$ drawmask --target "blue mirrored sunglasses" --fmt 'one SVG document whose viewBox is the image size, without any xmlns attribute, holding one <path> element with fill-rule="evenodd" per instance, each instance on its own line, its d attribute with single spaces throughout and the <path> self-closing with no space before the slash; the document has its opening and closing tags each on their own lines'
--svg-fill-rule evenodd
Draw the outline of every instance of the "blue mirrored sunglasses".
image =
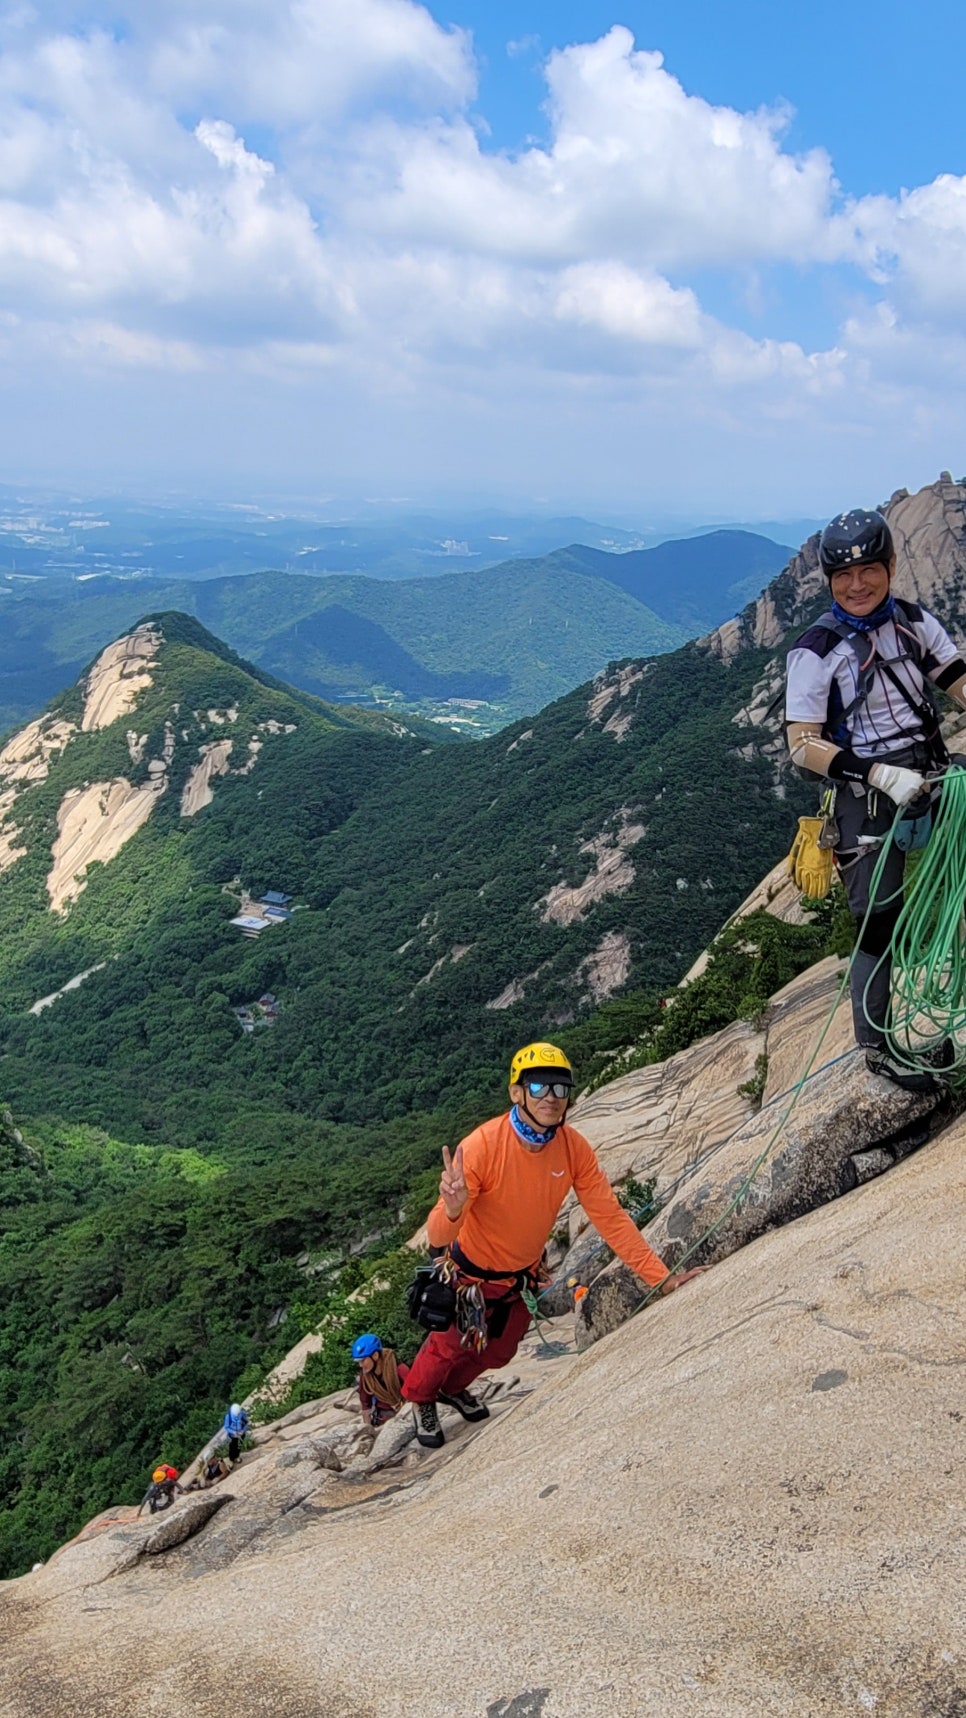
<svg viewBox="0 0 966 1718">
<path fill-rule="evenodd" d="M 570 1082 L 562 1081 L 555 1081 L 549 1082 L 537 1079 L 527 1078 L 523 1082 L 525 1088 L 534 1099 L 541 1099 L 550 1095 L 559 1100 L 569 1096 L 572 1088 Z"/>
</svg>

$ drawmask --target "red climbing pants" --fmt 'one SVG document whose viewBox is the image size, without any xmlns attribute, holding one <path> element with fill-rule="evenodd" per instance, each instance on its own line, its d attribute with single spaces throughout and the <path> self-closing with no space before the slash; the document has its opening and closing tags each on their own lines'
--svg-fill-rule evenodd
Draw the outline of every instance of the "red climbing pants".
<svg viewBox="0 0 966 1718">
<path fill-rule="evenodd" d="M 512 1359 L 528 1327 L 531 1315 L 526 1303 L 520 1298 L 510 1301 L 505 1328 L 499 1336 L 491 1336 L 481 1353 L 461 1347 L 461 1333 L 455 1325 L 444 1332 L 431 1332 L 419 1350 L 402 1387 L 403 1398 L 416 1403 L 435 1401 L 441 1391 L 454 1395 L 469 1387 L 484 1371 L 501 1367 Z M 489 1302 L 497 1300 L 506 1292 L 498 1285 L 483 1284 L 483 1296 Z"/>
</svg>

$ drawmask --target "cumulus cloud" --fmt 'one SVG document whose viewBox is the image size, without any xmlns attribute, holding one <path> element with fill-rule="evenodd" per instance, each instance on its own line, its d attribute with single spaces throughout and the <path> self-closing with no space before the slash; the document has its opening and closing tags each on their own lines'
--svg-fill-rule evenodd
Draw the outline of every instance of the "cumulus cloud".
<svg viewBox="0 0 966 1718">
<path fill-rule="evenodd" d="M 667 414 L 819 420 L 830 402 L 847 399 L 854 415 L 916 392 L 917 421 L 923 421 L 921 376 L 959 367 L 966 330 L 966 180 L 948 175 L 895 197 L 849 198 L 823 149 L 797 154 L 786 148 L 788 115 L 779 108 L 742 113 L 687 92 L 655 51 L 639 50 L 626 27 L 552 53 L 544 64 L 548 142 L 511 151 L 492 148 L 475 105 L 476 71 L 471 40 L 412 0 L 175 0 L 160 8 L 124 0 L 100 21 L 71 0 L 51 0 L 42 15 L 26 6 L 0 17 L 0 273 L 8 324 L 31 361 L 148 372 L 274 375 L 286 386 L 327 385 L 335 375 L 370 398 L 425 396 L 495 403 L 508 375 L 544 402 L 572 387 L 601 401 L 620 395 Z M 816 280 L 831 269 L 846 311 L 821 344 L 799 339 L 793 302 L 777 335 L 760 333 L 763 303 L 779 323 L 768 272 L 791 267 Z M 723 281 L 713 315 L 702 298 Z"/>
<path fill-rule="evenodd" d="M 941 175 L 929 185 L 901 193 L 898 198 L 872 197 L 858 201 L 848 215 L 858 253 L 873 278 L 894 290 L 896 300 L 908 314 L 966 331 L 966 176 Z"/>
<path fill-rule="evenodd" d="M 836 187 L 828 156 L 817 149 L 798 159 L 783 152 L 780 141 L 788 116 L 777 111 L 744 115 L 688 95 L 666 70 L 661 54 L 635 51 L 630 31 L 618 25 L 597 43 L 566 48 L 551 55 L 546 68 L 554 140 L 549 148 L 532 148 L 515 157 L 484 152 L 476 130 L 466 120 L 416 129 L 395 123 L 373 127 L 360 143 L 356 174 L 346 183 L 345 217 L 374 230 L 490 251 L 527 260 L 565 263 L 601 254 L 664 269 L 750 263 L 761 258 L 807 261 L 827 247 L 827 226 Z"/>
<path fill-rule="evenodd" d="M 440 28 L 426 9 L 410 0 L 282 0 L 275 6 L 259 0 L 194 0 L 164 11 L 175 27 L 155 40 L 149 51 L 149 75 L 152 86 L 177 100 L 228 101 L 239 117 L 289 127 L 302 123 L 332 122 L 361 102 L 383 97 L 403 98 L 407 106 L 461 106 L 475 91 L 475 71 L 467 35 L 461 30 Z"/>
</svg>

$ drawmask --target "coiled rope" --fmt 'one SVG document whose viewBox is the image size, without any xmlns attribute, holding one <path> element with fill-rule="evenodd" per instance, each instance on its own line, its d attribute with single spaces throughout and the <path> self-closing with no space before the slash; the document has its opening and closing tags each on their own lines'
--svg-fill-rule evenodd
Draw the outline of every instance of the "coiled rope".
<svg viewBox="0 0 966 1718">
<path fill-rule="evenodd" d="M 966 1078 L 966 928 L 963 909 L 966 896 L 966 768 L 950 767 L 944 775 L 932 833 L 909 882 L 892 941 L 893 991 L 888 1041 L 893 1055 L 906 1066 L 915 1067 L 923 1052 L 944 1038 L 950 1040 L 950 1067 L 942 1069 L 944 1079 L 959 1086 Z"/>
</svg>

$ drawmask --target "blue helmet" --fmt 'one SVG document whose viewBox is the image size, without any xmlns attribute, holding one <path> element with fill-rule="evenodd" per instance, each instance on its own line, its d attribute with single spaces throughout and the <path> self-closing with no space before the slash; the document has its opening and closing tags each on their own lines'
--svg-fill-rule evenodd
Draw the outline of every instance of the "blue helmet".
<svg viewBox="0 0 966 1718">
<path fill-rule="evenodd" d="M 352 1345 L 352 1358 L 357 1361 L 374 1355 L 382 1351 L 382 1342 L 375 1334 L 365 1333 L 356 1338 Z"/>
</svg>

